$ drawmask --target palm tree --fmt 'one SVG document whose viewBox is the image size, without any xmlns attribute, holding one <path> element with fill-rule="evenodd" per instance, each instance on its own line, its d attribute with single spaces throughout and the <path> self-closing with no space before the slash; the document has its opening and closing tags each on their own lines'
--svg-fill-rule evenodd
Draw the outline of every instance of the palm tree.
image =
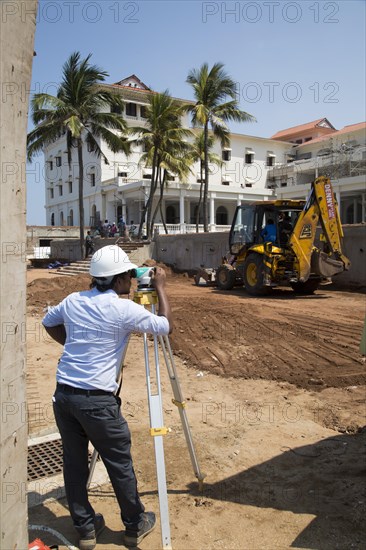
<svg viewBox="0 0 366 550">
<path fill-rule="evenodd" d="M 205 181 L 204 174 L 205 149 L 204 146 L 204 133 L 202 130 L 195 138 L 191 150 L 191 157 L 193 162 L 199 162 L 200 168 L 200 191 L 199 200 L 196 211 L 196 232 L 199 233 L 199 222 L 202 202 L 203 194 L 203 189 Z M 215 164 L 218 166 L 222 166 L 223 162 L 220 157 L 216 154 L 211 152 L 214 142 L 214 137 L 210 134 L 208 137 L 208 158 L 209 164 Z"/>
<path fill-rule="evenodd" d="M 102 139 L 113 152 L 123 151 L 128 154 L 130 146 L 125 136 L 127 129 L 126 123 L 120 114 L 111 110 L 122 112 L 123 103 L 120 97 L 102 88 L 101 84 L 109 74 L 94 65 L 89 64 L 91 53 L 84 59 L 80 59 L 80 52 L 74 52 L 63 65 L 63 77 L 56 96 L 43 93 L 35 94 L 31 102 L 32 118 L 35 128 L 28 134 L 27 141 L 28 161 L 47 146 L 57 141 L 62 134 L 66 133 L 68 161 L 70 167 L 73 147 L 77 149 L 79 176 L 79 187 L 78 191 L 80 236 L 80 251 L 83 258 L 84 252 L 84 218 L 83 195 L 84 172 L 83 157 L 83 145 L 87 143 L 89 149 L 108 164 L 108 160 L 101 148 Z"/>
<path fill-rule="evenodd" d="M 236 84 L 228 74 L 224 71 L 224 65 L 220 63 L 215 63 L 209 71 L 208 63 L 204 63 L 199 69 L 193 69 L 188 73 L 187 82 L 192 85 L 195 99 L 195 105 L 187 105 L 186 110 L 192 114 L 192 120 L 193 126 L 203 128 L 204 136 L 204 167 L 205 177 L 203 203 L 203 209 L 204 231 L 208 233 L 208 212 L 209 160 L 209 150 L 208 143 L 210 126 L 215 137 L 219 139 L 223 148 L 229 146 L 230 140 L 230 132 L 225 122 L 231 121 L 242 122 L 256 121 L 253 116 L 239 109 L 236 91 Z"/>
<path fill-rule="evenodd" d="M 139 237 L 141 238 L 143 226 L 146 219 L 146 232 L 148 240 L 151 237 L 153 225 L 153 205 L 154 197 L 158 187 L 161 169 L 171 170 L 173 172 L 177 172 L 179 165 L 178 159 L 181 154 L 188 146 L 184 140 L 191 136 L 191 131 L 187 129 L 182 128 L 181 118 L 183 113 L 183 108 L 166 92 L 151 95 L 145 113 L 146 123 L 145 127 L 135 127 L 132 129 L 134 133 L 139 135 L 136 143 L 142 143 L 146 149 L 146 154 L 142 156 L 141 161 L 152 168 L 149 195 L 142 212 L 139 230 Z M 164 190 L 164 181 L 162 184 Z"/>
<path fill-rule="evenodd" d="M 161 157 L 158 172 L 160 194 L 159 192 L 159 198 L 151 218 L 151 234 L 153 234 L 153 227 L 157 213 L 160 211 L 160 215 L 166 235 L 168 232 L 165 221 L 165 216 L 162 210 L 162 203 L 165 189 L 169 181 L 169 177 L 173 175 L 177 177 L 180 181 L 184 181 L 191 171 L 190 168 L 192 161 L 191 157 L 192 151 L 192 145 L 183 140 L 174 142 L 163 146 L 163 152 Z"/>
</svg>

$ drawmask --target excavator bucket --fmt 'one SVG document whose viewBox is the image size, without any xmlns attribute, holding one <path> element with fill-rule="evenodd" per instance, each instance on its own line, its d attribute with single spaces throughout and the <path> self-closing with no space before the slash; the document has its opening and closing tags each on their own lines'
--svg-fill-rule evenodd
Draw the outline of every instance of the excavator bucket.
<svg viewBox="0 0 366 550">
<path fill-rule="evenodd" d="M 325 253 L 319 250 L 315 250 L 312 255 L 311 260 L 311 271 L 316 274 L 323 277 L 331 277 L 345 270 L 345 266 L 342 261 L 331 258 Z"/>
</svg>

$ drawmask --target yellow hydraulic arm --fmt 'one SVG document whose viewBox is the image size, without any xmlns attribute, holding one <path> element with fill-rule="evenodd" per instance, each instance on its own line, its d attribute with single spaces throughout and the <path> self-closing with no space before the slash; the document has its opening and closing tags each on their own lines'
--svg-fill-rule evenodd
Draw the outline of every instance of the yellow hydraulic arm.
<svg viewBox="0 0 366 550">
<path fill-rule="evenodd" d="M 299 282 L 306 282 L 312 272 L 323 277 L 329 277 L 350 268 L 349 259 L 342 253 L 341 242 L 343 234 L 338 208 L 334 195 L 330 179 L 325 177 L 319 177 L 312 184 L 310 193 L 304 208 L 299 216 L 290 238 L 289 243 L 298 260 Z M 317 225 L 320 220 L 323 234 L 328 245 L 329 253 L 322 252 L 314 246 Z"/>
</svg>

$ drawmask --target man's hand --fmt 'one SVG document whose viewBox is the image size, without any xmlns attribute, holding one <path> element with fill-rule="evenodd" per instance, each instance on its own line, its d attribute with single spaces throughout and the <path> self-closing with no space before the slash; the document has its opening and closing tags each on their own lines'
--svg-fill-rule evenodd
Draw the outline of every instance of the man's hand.
<svg viewBox="0 0 366 550">
<path fill-rule="evenodd" d="M 166 276 L 164 269 L 160 267 L 154 267 L 152 270 L 151 282 L 152 286 L 156 289 L 161 288 L 165 286 Z"/>
<path fill-rule="evenodd" d="M 166 317 L 168 320 L 170 328 L 170 334 L 173 329 L 172 315 L 170 305 L 166 294 L 165 287 L 166 275 L 164 270 L 160 267 L 154 267 L 151 277 L 151 283 L 153 287 L 156 291 L 158 295 L 158 305 L 159 303 L 158 311 L 158 315 Z"/>
</svg>

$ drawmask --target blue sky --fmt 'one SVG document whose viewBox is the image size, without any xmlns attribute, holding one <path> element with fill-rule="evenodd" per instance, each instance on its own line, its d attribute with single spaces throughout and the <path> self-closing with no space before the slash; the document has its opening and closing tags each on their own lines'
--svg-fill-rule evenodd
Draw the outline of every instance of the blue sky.
<svg viewBox="0 0 366 550">
<path fill-rule="evenodd" d="M 39 12 L 37 21 L 31 93 L 44 92 L 55 94 L 63 63 L 72 52 L 80 51 L 83 56 L 92 53 L 91 61 L 110 73 L 107 82 L 113 83 L 134 73 L 155 91 L 168 90 L 175 97 L 193 99 L 191 88 L 185 81 L 190 69 L 200 67 L 203 62 L 223 62 L 228 72 L 237 83 L 241 108 L 256 117 L 258 123 L 231 125 L 231 131 L 267 138 L 282 129 L 325 117 L 338 129 L 365 120 L 365 2 L 349 0 L 335 1 L 211 1 L 187 0 L 183 1 L 55 0 L 39 0 Z M 27 224 L 45 224 L 44 199 L 44 183 L 41 170 L 33 164 L 27 176 Z M 38 165 L 44 161 L 38 157 Z"/>
</svg>

